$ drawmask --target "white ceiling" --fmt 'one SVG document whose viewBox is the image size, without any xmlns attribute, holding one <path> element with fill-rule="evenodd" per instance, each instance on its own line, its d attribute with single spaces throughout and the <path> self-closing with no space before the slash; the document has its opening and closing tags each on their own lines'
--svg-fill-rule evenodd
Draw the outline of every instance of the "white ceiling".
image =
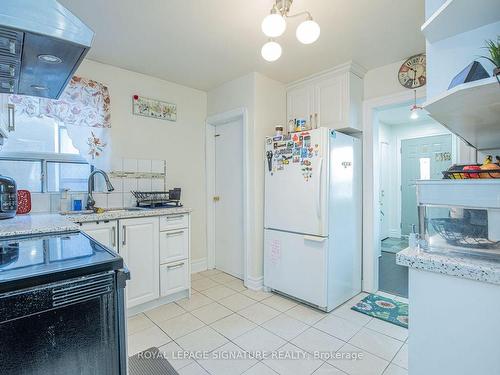
<svg viewBox="0 0 500 375">
<path fill-rule="evenodd" d="M 260 72 L 267 76 L 286 83 L 351 60 L 355 61 L 368 69 L 384 65 L 424 51 L 425 44 L 419 28 L 424 21 L 424 0 L 293 0 L 292 13 L 308 9 L 321 27 L 321 37 L 314 45 L 302 45 L 295 39 L 295 28 L 302 19 L 288 19 L 288 30 L 278 40 L 284 49 L 281 59 L 273 63 L 265 62 L 260 55 L 260 48 L 267 41 L 260 29 L 261 21 L 271 8 L 272 0 L 68 0 L 58 0 L 89 25 L 97 33 L 88 57 L 94 60 L 154 76 L 203 90 L 207 90 L 252 71 Z"/>
<path fill-rule="evenodd" d="M 379 122 L 392 126 L 397 125 L 402 125 L 410 123 L 423 123 L 436 122 L 429 115 L 427 111 L 423 110 L 418 110 L 419 118 L 415 120 L 410 119 L 412 102 L 407 104 L 381 110 L 377 112 L 377 115 Z M 417 103 L 419 105 L 423 104 L 423 100 L 418 100 Z"/>
</svg>

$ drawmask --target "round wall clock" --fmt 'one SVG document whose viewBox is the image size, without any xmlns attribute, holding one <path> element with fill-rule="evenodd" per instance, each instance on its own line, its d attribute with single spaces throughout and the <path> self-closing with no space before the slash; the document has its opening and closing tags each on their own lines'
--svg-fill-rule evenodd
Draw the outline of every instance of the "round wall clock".
<svg viewBox="0 0 500 375">
<path fill-rule="evenodd" d="M 426 54 L 419 54 L 409 57 L 403 64 L 399 70 L 398 77 L 400 84 L 406 88 L 411 89 L 415 89 L 422 86 L 426 84 Z"/>
</svg>

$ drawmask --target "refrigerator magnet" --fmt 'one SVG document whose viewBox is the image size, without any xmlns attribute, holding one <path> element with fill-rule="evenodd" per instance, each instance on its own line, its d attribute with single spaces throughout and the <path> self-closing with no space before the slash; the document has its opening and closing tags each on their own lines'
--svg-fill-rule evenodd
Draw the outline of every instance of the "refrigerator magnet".
<svg viewBox="0 0 500 375">
<path fill-rule="evenodd" d="M 309 151 L 305 148 L 302 148 L 301 151 L 301 158 L 305 159 L 306 157 L 307 159 L 308 152 Z"/>
</svg>

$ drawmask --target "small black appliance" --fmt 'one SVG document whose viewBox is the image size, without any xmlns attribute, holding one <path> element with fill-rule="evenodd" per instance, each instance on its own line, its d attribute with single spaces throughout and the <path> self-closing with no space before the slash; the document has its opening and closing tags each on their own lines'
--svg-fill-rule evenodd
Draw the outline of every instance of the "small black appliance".
<svg viewBox="0 0 500 375">
<path fill-rule="evenodd" d="M 6 219 L 14 217 L 16 213 L 18 207 L 17 194 L 17 188 L 15 180 L 11 178 L 6 176 L 0 175 L 0 219 Z"/>
</svg>

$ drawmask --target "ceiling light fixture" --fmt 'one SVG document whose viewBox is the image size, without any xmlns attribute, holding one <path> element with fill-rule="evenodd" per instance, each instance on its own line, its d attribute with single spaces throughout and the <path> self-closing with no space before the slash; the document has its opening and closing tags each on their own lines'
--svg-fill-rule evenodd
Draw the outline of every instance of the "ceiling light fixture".
<svg viewBox="0 0 500 375">
<path fill-rule="evenodd" d="M 412 107 L 410 109 L 411 114 L 410 115 L 410 119 L 415 120 L 417 120 L 419 117 L 419 111 L 423 109 L 423 107 L 417 105 L 417 96 L 416 98 L 417 93 L 415 89 L 414 91 L 414 103 Z"/>
<path fill-rule="evenodd" d="M 269 15 L 264 18 L 261 25 L 263 33 L 270 38 L 275 38 L 281 36 L 285 31 L 287 26 L 285 18 L 289 18 L 302 16 L 306 15 L 307 19 L 301 23 L 299 25 L 296 30 L 296 36 L 299 41 L 304 44 L 312 44 L 320 37 L 320 26 L 313 19 L 311 14 L 307 11 L 300 12 L 296 14 L 291 15 L 290 10 L 293 0 L 273 0 L 275 1 Z M 269 40 L 262 48 L 261 52 L 264 59 L 268 61 L 276 61 L 281 55 L 281 47 L 273 40 Z M 265 52 L 271 54 L 271 49 L 273 52 L 272 57 L 278 56 L 272 60 L 268 59 L 264 54 Z"/>
</svg>

